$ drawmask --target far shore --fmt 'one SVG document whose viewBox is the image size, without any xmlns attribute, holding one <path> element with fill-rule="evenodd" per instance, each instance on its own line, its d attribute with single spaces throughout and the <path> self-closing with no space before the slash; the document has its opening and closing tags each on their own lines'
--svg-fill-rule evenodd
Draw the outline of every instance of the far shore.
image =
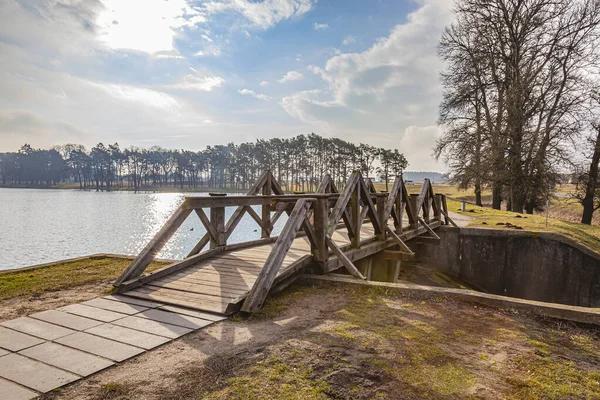
<svg viewBox="0 0 600 400">
<path fill-rule="evenodd" d="M 67 183 L 66 184 L 48 185 L 4 185 L 0 184 L 0 188 L 13 189 L 48 189 L 69 190 L 92 191 L 129 192 L 147 192 L 170 193 L 183 193 L 187 192 L 206 193 L 218 192 L 227 193 L 244 193 L 247 189 L 214 188 L 212 187 L 192 187 L 184 186 L 183 188 L 179 186 L 161 186 L 147 185 L 139 186 L 138 188 L 126 186 L 122 187 L 117 186 L 111 187 L 108 191 L 106 187 L 101 187 L 98 189 L 94 186 L 90 186 L 82 188 L 77 184 Z"/>
</svg>

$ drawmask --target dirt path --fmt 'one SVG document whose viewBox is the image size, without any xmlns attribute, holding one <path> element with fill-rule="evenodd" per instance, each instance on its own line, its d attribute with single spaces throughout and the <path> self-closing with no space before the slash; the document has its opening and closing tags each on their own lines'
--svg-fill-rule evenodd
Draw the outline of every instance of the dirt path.
<svg viewBox="0 0 600 400">
<path fill-rule="evenodd" d="M 453 301 L 440 297 L 407 297 L 383 290 L 326 285 L 315 287 L 293 287 L 282 295 L 269 300 L 261 314 L 248 320 L 236 318 L 213 325 L 47 396 L 48 399 L 225 399 L 248 398 L 283 399 L 356 399 L 379 398 L 402 399 L 439 398 L 600 398 L 600 339 L 597 331 L 579 328 L 559 322 L 544 321 L 520 314 Z"/>
</svg>

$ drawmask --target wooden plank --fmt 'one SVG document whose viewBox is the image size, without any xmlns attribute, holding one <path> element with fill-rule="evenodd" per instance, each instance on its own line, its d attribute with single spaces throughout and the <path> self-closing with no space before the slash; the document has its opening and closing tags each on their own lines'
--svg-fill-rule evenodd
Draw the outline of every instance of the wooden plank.
<svg viewBox="0 0 600 400">
<path fill-rule="evenodd" d="M 281 266 L 287 252 L 291 246 L 302 223 L 306 214 L 308 204 L 306 199 L 299 199 L 296 204 L 275 244 L 274 248 L 261 271 L 257 280 L 248 294 L 242 307 L 242 311 L 247 312 L 255 312 L 259 310 L 266 297 Z"/>
<path fill-rule="evenodd" d="M 150 291 L 152 292 L 141 291 L 143 288 L 128 292 L 126 295 L 129 297 L 141 298 L 141 299 L 157 301 L 167 304 L 181 306 L 193 309 L 212 312 L 220 314 L 226 314 L 228 303 L 218 303 L 198 300 L 191 297 L 182 298 L 181 296 L 174 296 L 168 292 Z M 165 291 L 170 289 L 164 289 Z"/>
<path fill-rule="evenodd" d="M 247 290 L 239 290 L 224 288 L 217 286 L 213 286 L 201 285 L 179 281 L 175 281 L 171 282 L 165 282 L 158 285 L 156 282 L 152 285 L 147 285 L 150 287 L 158 287 L 193 293 L 201 294 L 223 298 L 228 298 L 233 299 L 243 294 L 247 293 Z"/>
<path fill-rule="evenodd" d="M 164 281 L 171 281 L 178 280 L 184 282 L 196 283 L 200 284 L 204 282 L 211 282 L 214 284 L 221 284 L 233 288 L 238 288 L 249 290 L 254 283 L 256 279 L 250 277 L 238 275 L 239 276 L 231 276 L 215 274 L 202 274 L 198 275 L 193 275 L 181 276 L 177 275 L 172 277 L 165 278 Z"/>
<path fill-rule="evenodd" d="M 336 256 L 342 263 L 346 268 L 350 274 L 357 277 L 361 279 L 366 279 L 346 255 L 329 236 L 326 236 L 326 241 L 328 246 Z"/>
<path fill-rule="evenodd" d="M 151 293 L 161 294 L 168 297 L 179 298 L 186 300 L 190 300 L 210 303 L 227 305 L 231 299 L 227 298 L 213 296 L 188 292 L 181 291 L 177 290 L 158 287 L 148 285 L 141 288 L 135 289 L 133 292 L 153 294 Z"/>
<path fill-rule="evenodd" d="M 214 249 L 208 251 L 172 264 L 168 265 L 145 276 L 139 277 L 133 280 L 124 282 L 118 287 L 120 292 L 127 290 L 163 277 L 194 265 L 202 261 L 215 256 L 221 252 L 221 249 Z"/>
<path fill-rule="evenodd" d="M 249 284 L 239 281 L 231 281 L 223 280 L 218 277 L 197 277 L 193 278 L 173 276 L 169 276 L 169 277 L 161 279 L 162 280 L 155 281 L 155 285 L 160 286 L 164 283 L 177 282 L 181 282 L 191 284 L 215 287 L 223 288 L 246 292 L 249 290 L 254 281 Z"/>
<path fill-rule="evenodd" d="M 187 210 L 180 207 L 175 212 L 140 253 L 124 271 L 114 284 L 117 287 L 127 280 L 140 276 L 157 254 L 164 246 L 185 220 L 191 212 L 191 210 Z"/>
</svg>

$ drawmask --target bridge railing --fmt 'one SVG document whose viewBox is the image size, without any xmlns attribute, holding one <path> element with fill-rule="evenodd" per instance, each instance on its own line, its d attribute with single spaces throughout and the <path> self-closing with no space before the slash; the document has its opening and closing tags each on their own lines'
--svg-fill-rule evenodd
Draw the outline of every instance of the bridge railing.
<svg viewBox="0 0 600 400">
<path fill-rule="evenodd" d="M 409 195 L 400 176 L 395 179 L 390 192 L 376 193 L 373 183 L 368 179 L 364 179 L 358 171 L 353 171 L 345 187 L 339 193 L 330 175 L 324 177 L 316 193 L 308 194 L 285 194 L 270 171 L 266 171 L 244 196 L 187 197 L 181 205 L 117 280 L 115 284 L 120 290 L 135 287 L 192 265 L 225 251 L 271 243 L 275 244 L 242 309 L 252 312 L 260 308 L 273 282 L 294 239 L 300 234 L 305 235 L 310 243 L 312 260 L 324 270 L 330 254 L 334 255 L 351 274 L 360 278 L 365 278 L 346 255 L 347 248 L 341 248 L 332 238 L 337 229 L 345 227 L 350 243 L 350 248 L 358 249 L 366 243 L 391 239 L 401 247 L 403 254 L 409 256 L 413 253 L 400 238 L 406 230 L 419 232 L 424 229 L 430 234 L 429 239 L 440 240 L 429 226 L 432 222 L 443 223 L 454 223 L 448 218 L 445 196 L 435 195 L 430 180 L 425 180 L 419 194 Z M 183 260 L 143 277 L 143 273 L 161 249 L 192 213 L 197 215 L 205 229 L 206 233 Z M 261 228 L 261 239 L 237 244 L 228 244 L 228 240 L 247 213 Z M 272 237 L 274 225 L 284 213 L 289 217 L 281 233 L 276 237 Z M 361 237 L 361 227 L 366 223 L 371 224 L 375 236 Z M 226 222 L 226 207 L 235 207 L 233 214 Z M 409 223 L 405 227 L 404 214 Z M 209 250 L 203 251 L 208 244 Z"/>
</svg>

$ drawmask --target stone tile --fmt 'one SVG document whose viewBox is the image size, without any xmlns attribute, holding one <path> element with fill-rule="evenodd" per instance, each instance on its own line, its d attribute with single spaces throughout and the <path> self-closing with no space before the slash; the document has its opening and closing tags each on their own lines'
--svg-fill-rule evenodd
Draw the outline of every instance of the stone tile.
<svg viewBox="0 0 600 400">
<path fill-rule="evenodd" d="M 74 348 L 103 357 L 119 362 L 127 359 L 143 352 L 144 350 L 111 340 L 81 332 L 76 333 L 56 340 L 56 342 Z"/>
<path fill-rule="evenodd" d="M 68 383 L 78 380 L 78 376 L 73 374 L 27 358 L 18 354 L 11 354 L 0 358 L 0 376 L 25 386 L 45 393 Z"/>
<path fill-rule="evenodd" d="M 186 328 L 152 320 L 143 318 L 139 318 L 136 316 L 130 316 L 113 322 L 113 324 L 149 333 L 166 337 L 173 339 L 186 334 L 193 330 Z"/>
<path fill-rule="evenodd" d="M 19 352 L 21 354 L 45 363 L 74 373 L 82 376 L 86 376 L 106 368 L 114 364 L 114 363 L 103 358 L 54 343 L 48 342 Z"/>
<path fill-rule="evenodd" d="M 40 344 L 44 342 L 44 340 L 25 334 L 6 328 L 0 326 L 0 347 L 9 350 L 13 351 L 17 351 Z"/>
<path fill-rule="evenodd" d="M 221 321 L 227 319 L 226 317 L 195 310 L 188 309 L 180 307 L 168 305 L 160 306 L 159 309 L 176 313 L 190 316 L 202 319 L 216 322 Z"/>
<path fill-rule="evenodd" d="M 31 314 L 29 317 L 44 321 L 79 331 L 88 329 L 101 324 L 102 322 L 79 316 L 56 310 L 47 310 L 39 313 Z"/>
<path fill-rule="evenodd" d="M 38 393 L 32 391 L 14 383 L 0 378 L 0 399 L 7 400 L 29 400 L 34 398 L 38 396 Z"/>
<path fill-rule="evenodd" d="M 127 315 L 115 312 L 101 309 L 80 304 L 73 304 L 71 305 L 65 306 L 58 309 L 58 310 L 81 316 L 97 320 L 104 322 L 111 322 L 117 319 L 123 318 Z"/>
<path fill-rule="evenodd" d="M 107 323 L 87 330 L 86 332 L 109 339 L 124 343 L 143 348 L 148 350 L 170 341 L 171 339 L 123 327 Z"/>
<path fill-rule="evenodd" d="M 165 304 L 153 301 L 145 300 L 118 295 L 110 295 L 103 298 L 105 299 L 112 300 L 134 305 L 137 305 L 150 308 L 156 308 Z"/>
<path fill-rule="evenodd" d="M 131 304 L 100 298 L 84 302 L 83 305 L 85 305 L 103 309 L 117 312 L 130 315 L 136 314 L 142 311 L 148 310 L 150 308 Z"/>
<path fill-rule="evenodd" d="M 52 340 L 75 332 L 73 330 L 27 317 L 21 317 L 19 318 L 3 322 L 0 325 L 28 334 L 48 340 Z"/>
<path fill-rule="evenodd" d="M 10 353 L 9 351 L 5 350 L 0 348 L 0 357 L 6 355 Z"/>
<path fill-rule="evenodd" d="M 156 321 L 184 327 L 191 329 L 198 329 L 213 323 L 214 322 L 189 316 L 166 311 L 154 309 L 152 310 L 145 311 L 135 316 L 150 319 Z"/>
</svg>

